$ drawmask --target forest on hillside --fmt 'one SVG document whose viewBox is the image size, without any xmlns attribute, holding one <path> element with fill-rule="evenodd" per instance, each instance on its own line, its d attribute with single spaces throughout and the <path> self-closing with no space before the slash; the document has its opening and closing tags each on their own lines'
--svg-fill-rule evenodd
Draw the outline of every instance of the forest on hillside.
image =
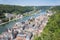
<svg viewBox="0 0 60 40">
<path fill-rule="evenodd" d="M 40 37 L 36 36 L 37 37 L 33 39 L 36 40 L 60 40 L 60 6 L 56 6 L 51 9 L 50 10 L 54 12 L 54 11 L 57 12 L 50 17 L 46 26 L 41 34 L 41 36 Z"/>
<path fill-rule="evenodd" d="M 4 13 L 8 13 L 15 14 L 22 14 L 26 12 L 32 11 L 33 9 L 33 7 L 25 6 L 26 7 L 21 6 L 11 5 L 1 5 L 0 3 L 0 16 L 1 14 L 0 18 L 3 17 L 4 17 Z"/>
<path fill-rule="evenodd" d="M 11 5 L 6 5 L 0 4 L 0 20 L 2 20 L 2 22 L 5 22 L 9 20 L 5 17 L 5 13 L 15 14 L 15 15 L 19 14 L 23 15 L 23 13 L 33 11 L 33 7 L 27 6 L 23 6 Z"/>
<path fill-rule="evenodd" d="M 23 6 L 11 5 L 6 5 L 0 4 L 0 19 L 3 18 L 5 18 L 4 14 L 6 13 L 17 14 L 24 14 L 25 12 L 29 12 L 34 10 L 34 6 Z M 51 6 L 35 6 L 35 10 L 40 10 L 40 9 L 44 10 L 45 8 L 45 10 L 49 8 Z"/>
<path fill-rule="evenodd" d="M 0 20 L 2 20 L 4 22 L 8 20 L 5 16 L 5 13 L 16 14 L 14 15 L 21 14 L 23 15 L 24 13 L 36 10 L 36 11 L 41 10 L 46 10 L 51 6 L 23 6 L 11 5 L 6 5 L 0 4 Z M 28 15 L 28 14 L 27 13 L 27 15 Z"/>
<path fill-rule="evenodd" d="M 10 5 L 0 5 L 0 14 L 3 13 L 14 13 L 14 12 L 18 13 L 22 13 L 32 11 L 33 7 L 26 6 L 22 6 Z"/>
</svg>

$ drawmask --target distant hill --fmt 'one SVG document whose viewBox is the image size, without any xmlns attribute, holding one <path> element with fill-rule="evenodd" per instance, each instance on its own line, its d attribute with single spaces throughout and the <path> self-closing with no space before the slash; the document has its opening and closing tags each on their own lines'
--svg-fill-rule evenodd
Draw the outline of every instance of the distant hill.
<svg viewBox="0 0 60 40">
<path fill-rule="evenodd" d="M 27 12 L 34 10 L 33 9 L 32 7 L 26 6 L 25 7 L 21 6 L 9 5 L 4 5 L 0 4 L 0 14 L 3 13 L 22 13 L 20 14 Z"/>
<path fill-rule="evenodd" d="M 56 11 L 60 13 L 60 6 L 55 6 L 50 10 L 55 11 Z"/>
<path fill-rule="evenodd" d="M 27 6 L 22 6 L 10 5 L 6 5 L 0 4 L 0 18 L 5 18 L 4 13 L 8 13 L 15 14 L 22 14 L 26 12 L 29 12 L 33 10 L 33 7 Z"/>
<path fill-rule="evenodd" d="M 37 10 L 38 9 L 46 10 L 50 8 L 52 6 L 36 6 Z"/>
<path fill-rule="evenodd" d="M 34 10 L 34 6 L 23 6 L 11 5 L 6 5 L 0 4 L 0 16 L 1 14 L 0 18 L 4 18 L 4 13 L 8 13 L 15 14 L 22 14 L 26 12 L 30 12 L 30 11 Z M 45 10 L 49 8 L 51 6 L 35 6 L 35 10 L 40 10 L 41 9 Z"/>
</svg>

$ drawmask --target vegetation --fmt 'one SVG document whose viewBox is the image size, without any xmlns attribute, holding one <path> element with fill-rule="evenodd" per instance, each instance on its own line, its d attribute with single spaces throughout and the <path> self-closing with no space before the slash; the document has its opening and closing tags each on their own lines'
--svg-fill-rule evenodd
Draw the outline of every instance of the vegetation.
<svg viewBox="0 0 60 40">
<path fill-rule="evenodd" d="M 4 14 L 5 13 L 18 14 L 22 14 L 26 12 L 30 12 L 30 11 L 34 10 L 34 6 L 22 6 L 10 5 L 4 5 L 0 4 L 0 16 L 1 14 L 0 19 L 5 17 Z M 36 10 L 44 9 L 43 10 L 45 9 L 45 11 L 48 7 L 49 9 L 49 6 L 35 6 Z"/>
<path fill-rule="evenodd" d="M 57 7 L 54 7 L 50 10 L 55 11 L 56 11 L 56 14 L 55 14 L 50 17 L 46 26 L 41 34 L 41 36 L 39 38 L 38 36 L 34 38 L 36 39 L 33 40 L 60 40 L 60 6 L 55 6 Z"/>
<path fill-rule="evenodd" d="M 5 13 L 16 14 L 17 15 L 18 14 L 26 15 L 27 16 L 28 15 L 29 16 L 30 14 L 28 12 L 33 11 L 34 10 L 34 6 L 16 6 L 16 5 L 2 5 L 2 4 L 0 4 L 0 18 L 3 22 L 6 22 L 9 19 L 5 18 Z M 50 7 L 49 6 L 35 6 L 35 10 L 39 10 L 41 9 L 44 10 L 45 9 L 45 10 Z M 26 13 L 27 13 L 27 14 Z M 32 13 L 31 14 L 32 14 Z"/>
<path fill-rule="evenodd" d="M 1 5 L 0 3 L 0 16 L 1 14 L 0 18 L 4 16 L 4 13 L 8 13 L 17 14 L 22 14 L 26 12 L 32 11 L 33 9 L 33 7 L 25 6 L 25 7 L 12 5 Z"/>
<path fill-rule="evenodd" d="M 23 13 L 27 12 L 32 11 L 33 8 L 28 6 L 22 7 L 24 6 L 20 6 L 10 5 L 0 5 L 0 13 L 13 13 L 14 12 L 19 13 Z"/>
<path fill-rule="evenodd" d="M 33 7 L 26 6 L 22 7 L 24 6 L 20 6 L 10 5 L 4 5 L 0 4 L 0 18 L 3 22 L 7 22 L 9 20 L 5 17 L 5 13 L 16 14 L 17 15 L 18 14 L 22 14 L 23 16 L 23 13 L 32 11 L 33 9 Z"/>
</svg>

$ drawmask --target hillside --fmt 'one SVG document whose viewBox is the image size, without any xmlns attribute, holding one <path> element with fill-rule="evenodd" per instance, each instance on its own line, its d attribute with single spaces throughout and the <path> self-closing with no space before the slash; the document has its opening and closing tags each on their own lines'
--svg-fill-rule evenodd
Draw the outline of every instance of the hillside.
<svg viewBox="0 0 60 40">
<path fill-rule="evenodd" d="M 0 3 L 0 13 L 14 13 L 12 12 L 21 13 L 28 12 L 32 10 L 32 7 L 26 6 L 25 7 L 21 6 L 11 5 L 1 5 Z"/>
<path fill-rule="evenodd" d="M 5 16 L 2 14 L 7 13 L 17 14 L 21 13 L 19 14 L 22 14 L 26 12 L 32 11 L 33 9 L 33 7 L 25 6 L 26 7 L 21 6 L 9 5 L 4 5 L 0 4 L 0 14 L 1 16 L 0 17 Z"/>
<path fill-rule="evenodd" d="M 46 26 L 41 34 L 41 37 L 36 36 L 35 40 L 60 40 L 60 6 L 55 6 L 57 7 L 54 7 L 50 10 L 55 11 L 56 11 L 56 14 L 55 14 L 50 17 Z"/>
<path fill-rule="evenodd" d="M 0 18 L 1 24 L 3 22 L 7 22 L 8 20 L 8 18 L 6 18 L 5 13 L 9 13 L 14 15 L 15 13 L 15 15 L 20 14 L 24 15 L 23 14 L 23 13 L 32 11 L 33 9 L 33 7 L 27 6 L 23 6 L 11 5 L 6 5 L 0 4 Z"/>
</svg>

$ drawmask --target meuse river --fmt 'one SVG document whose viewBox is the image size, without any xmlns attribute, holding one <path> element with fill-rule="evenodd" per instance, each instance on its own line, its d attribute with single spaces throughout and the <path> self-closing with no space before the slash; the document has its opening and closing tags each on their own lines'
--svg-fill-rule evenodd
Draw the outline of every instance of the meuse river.
<svg viewBox="0 0 60 40">
<path fill-rule="evenodd" d="M 5 32 L 7 28 L 12 28 L 13 26 L 16 22 L 20 22 L 25 21 L 31 18 L 31 17 L 36 18 L 36 17 L 46 13 L 46 11 L 43 11 L 42 9 L 42 11 L 36 14 L 29 16 L 24 17 L 21 19 L 15 20 L 17 21 L 12 21 L 6 24 L 2 25 L 0 25 L 0 33 L 4 32 L 4 30 Z"/>
</svg>

